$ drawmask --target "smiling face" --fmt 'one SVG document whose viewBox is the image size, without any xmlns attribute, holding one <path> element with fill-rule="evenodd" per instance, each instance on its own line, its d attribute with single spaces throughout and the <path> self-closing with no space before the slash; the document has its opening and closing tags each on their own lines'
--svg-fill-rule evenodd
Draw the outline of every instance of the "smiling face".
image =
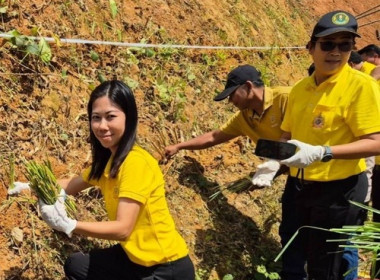
<svg viewBox="0 0 380 280">
<path fill-rule="evenodd" d="M 94 101 L 92 108 L 91 121 L 91 128 L 95 136 L 99 141 L 103 147 L 111 150 L 112 154 L 115 154 L 121 138 L 124 135 L 126 119 L 126 116 L 119 106 L 115 105 L 107 96 L 102 96 Z"/>
<path fill-rule="evenodd" d="M 318 38 L 316 42 L 310 47 L 309 52 L 312 56 L 314 61 L 315 69 L 315 75 L 316 83 L 319 84 L 338 72 L 339 72 L 348 61 L 353 46 L 353 34 L 346 32 L 340 32 L 324 37 Z M 332 45 L 336 46 L 331 50 L 322 50 L 323 44 Z M 352 47 L 346 51 L 345 47 L 351 43 Z M 343 46 L 341 48 L 337 46 L 339 45 Z M 343 51 L 340 49 L 343 48 Z"/>
</svg>

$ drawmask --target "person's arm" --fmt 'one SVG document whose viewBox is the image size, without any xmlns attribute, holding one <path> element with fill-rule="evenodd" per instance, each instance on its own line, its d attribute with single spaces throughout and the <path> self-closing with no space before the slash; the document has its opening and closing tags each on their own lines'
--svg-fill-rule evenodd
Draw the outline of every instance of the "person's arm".
<svg viewBox="0 0 380 280">
<path fill-rule="evenodd" d="M 67 179 L 58 179 L 57 182 L 64 190 L 66 194 L 73 195 L 74 195 L 83 190 L 89 187 L 91 187 L 91 185 L 87 183 L 79 176 Z M 23 190 L 30 190 L 29 183 L 29 182 L 24 183 L 20 182 L 16 182 L 14 183 L 15 187 L 13 188 L 8 190 L 8 194 L 10 195 L 14 195 L 19 193 Z"/>
<path fill-rule="evenodd" d="M 371 156 L 380 155 L 380 133 L 374 133 L 370 134 L 361 136 L 359 140 L 350 143 L 338 145 L 330 146 L 332 157 L 334 159 L 354 159 L 365 158 Z M 299 148 L 295 155 L 287 159 L 280 161 L 280 163 L 288 166 L 293 167 L 301 168 L 306 167 L 312 163 L 317 161 L 321 161 L 324 157 L 326 152 L 326 148 L 321 145 L 312 145 L 293 139 L 287 142 L 294 144 Z"/>
<path fill-rule="evenodd" d="M 373 134 L 365 135 L 359 138 L 361 139 L 351 143 L 339 145 L 332 146 L 330 147 L 333 155 L 333 159 L 350 159 L 365 158 L 370 156 L 379 155 L 380 153 L 380 133 L 375 133 Z"/>
<path fill-rule="evenodd" d="M 372 70 L 370 75 L 376 80 L 379 81 L 380 79 L 380 66 L 378 66 Z"/>
<path fill-rule="evenodd" d="M 116 220 L 115 221 L 93 222 L 86 222 L 78 221 L 76 226 L 73 232 L 87 236 L 104 239 L 110 240 L 114 240 L 123 241 L 129 237 L 135 225 L 141 206 L 141 204 L 134 200 L 126 198 L 120 198 L 119 201 Z"/>
<path fill-rule="evenodd" d="M 286 141 L 291 139 L 291 133 L 289 132 L 283 132 L 280 138 L 280 141 L 285 142 L 286 142 Z"/>
<path fill-rule="evenodd" d="M 380 133 L 373 133 L 375 134 L 370 134 L 362 136 L 357 141 L 345 144 L 330 146 L 334 159 L 350 159 L 365 158 L 369 156 L 372 156 L 380 154 Z M 291 140 L 291 133 L 283 133 L 281 137 L 281 141 Z"/>
<path fill-rule="evenodd" d="M 83 190 L 89 187 L 91 187 L 91 185 L 86 182 L 80 176 L 76 176 L 78 177 L 75 177 L 67 179 L 60 179 L 58 180 L 58 184 L 65 190 L 66 194 L 73 195 L 74 195 Z"/>
<path fill-rule="evenodd" d="M 184 142 L 179 143 L 165 147 L 165 156 L 169 158 L 176 154 L 180 150 L 184 149 L 189 150 L 198 150 L 207 148 L 229 141 L 237 136 L 227 134 L 219 130 L 215 130 L 199 136 Z"/>
</svg>

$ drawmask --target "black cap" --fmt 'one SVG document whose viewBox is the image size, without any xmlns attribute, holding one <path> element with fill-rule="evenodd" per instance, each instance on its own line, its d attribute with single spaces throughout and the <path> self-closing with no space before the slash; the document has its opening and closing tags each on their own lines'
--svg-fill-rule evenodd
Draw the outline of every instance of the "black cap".
<svg viewBox="0 0 380 280">
<path fill-rule="evenodd" d="M 214 98 L 214 101 L 220 101 L 226 98 L 232 93 L 241 85 L 248 81 L 255 82 L 259 80 L 261 84 L 261 75 L 259 71 L 254 67 L 250 65 L 241 65 L 243 66 L 239 66 L 231 71 L 228 75 L 227 80 L 225 87 L 225 89 Z"/>
<path fill-rule="evenodd" d="M 357 37 L 361 37 L 357 32 L 358 27 L 358 23 L 353 15 L 349 13 L 344 11 L 339 10 L 337 11 L 330 12 L 322 16 L 317 23 L 314 28 L 311 37 L 324 37 L 335 33 L 342 32 L 349 32 L 353 34 Z"/>
</svg>

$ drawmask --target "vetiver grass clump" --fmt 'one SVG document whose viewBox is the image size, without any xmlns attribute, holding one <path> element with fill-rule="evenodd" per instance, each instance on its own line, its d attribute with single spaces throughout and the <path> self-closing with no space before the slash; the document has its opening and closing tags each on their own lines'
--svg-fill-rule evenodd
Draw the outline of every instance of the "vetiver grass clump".
<svg viewBox="0 0 380 280">
<path fill-rule="evenodd" d="M 34 161 L 29 161 L 26 165 L 26 173 L 25 175 L 29 182 L 30 187 L 43 202 L 49 205 L 53 205 L 56 201 L 60 195 L 61 187 L 57 182 L 56 178 L 53 173 L 50 161 L 45 161 L 41 164 Z M 66 197 L 65 202 L 66 209 L 69 216 L 73 218 L 75 216 L 76 208 L 75 203 L 70 197 Z"/>
</svg>

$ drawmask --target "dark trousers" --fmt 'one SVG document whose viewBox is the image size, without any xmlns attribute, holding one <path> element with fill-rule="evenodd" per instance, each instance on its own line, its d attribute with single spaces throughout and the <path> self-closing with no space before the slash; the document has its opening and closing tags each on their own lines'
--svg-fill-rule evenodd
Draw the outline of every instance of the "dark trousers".
<svg viewBox="0 0 380 280">
<path fill-rule="evenodd" d="M 125 252 L 120 245 L 116 245 L 109 248 L 93 250 L 86 254 L 80 252 L 72 254 L 66 261 L 64 267 L 66 277 L 70 280 L 88 279 L 89 280 L 162 280 L 194 280 L 195 276 L 194 267 L 192 262 L 188 256 L 172 262 L 147 267 L 136 264 L 129 260 Z"/>
<path fill-rule="evenodd" d="M 372 179 L 372 194 L 371 192 L 372 207 L 378 210 L 380 210 L 380 165 L 375 165 L 373 170 Z M 380 261 L 376 261 L 375 273 L 379 272 L 376 276 L 377 278 L 380 274 L 380 265 Z M 380 214 L 377 214 L 373 213 L 373 221 L 376 222 L 380 222 Z"/>
<path fill-rule="evenodd" d="M 296 210 L 295 197 L 298 192 L 296 181 L 299 179 L 289 176 L 287 180 L 281 202 L 282 204 L 282 220 L 279 229 L 279 233 L 281 240 L 282 248 L 286 245 L 293 235 L 300 227 L 300 223 Z M 282 256 L 282 263 L 281 280 L 302 280 L 306 279 L 305 265 L 306 261 L 306 255 L 302 247 L 301 240 L 297 237 L 286 250 Z"/>
<path fill-rule="evenodd" d="M 364 173 L 341 180 L 326 182 L 305 182 L 301 184 L 298 179 L 289 177 L 285 189 L 283 197 L 283 220 L 280 227 L 280 235 L 284 246 L 294 232 L 301 226 L 306 225 L 324 228 L 339 228 L 345 225 L 363 224 L 365 215 L 364 210 L 349 203 L 348 200 L 351 200 L 363 203 L 365 198 L 368 186 L 369 185 Z M 346 251 L 343 259 L 343 250 L 337 246 L 340 244 L 336 242 L 326 242 L 327 239 L 338 239 L 342 237 L 337 234 L 313 229 L 302 229 L 297 237 L 292 243 L 283 256 L 283 264 L 282 279 L 302 279 L 305 277 L 303 268 L 305 257 L 307 261 L 308 274 L 309 279 L 328 280 L 344 279 L 342 275 L 349 270 L 351 263 L 347 261 L 347 257 L 352 259 L 356 256 L 355 252 Z M 288 210 L 293 209 L 293 214 Z"/>
<path fill-rule="evenodd" d="M 372 176 L 372 194 L 371 192 L 372 207 L 376 209 L 380 210 L 380 165 L 375 165 Z M 380 214 L 375 214 L 374 212 L 373 217 L 373 221 L 376 222 L 380 222 Z"/>
</svg>

